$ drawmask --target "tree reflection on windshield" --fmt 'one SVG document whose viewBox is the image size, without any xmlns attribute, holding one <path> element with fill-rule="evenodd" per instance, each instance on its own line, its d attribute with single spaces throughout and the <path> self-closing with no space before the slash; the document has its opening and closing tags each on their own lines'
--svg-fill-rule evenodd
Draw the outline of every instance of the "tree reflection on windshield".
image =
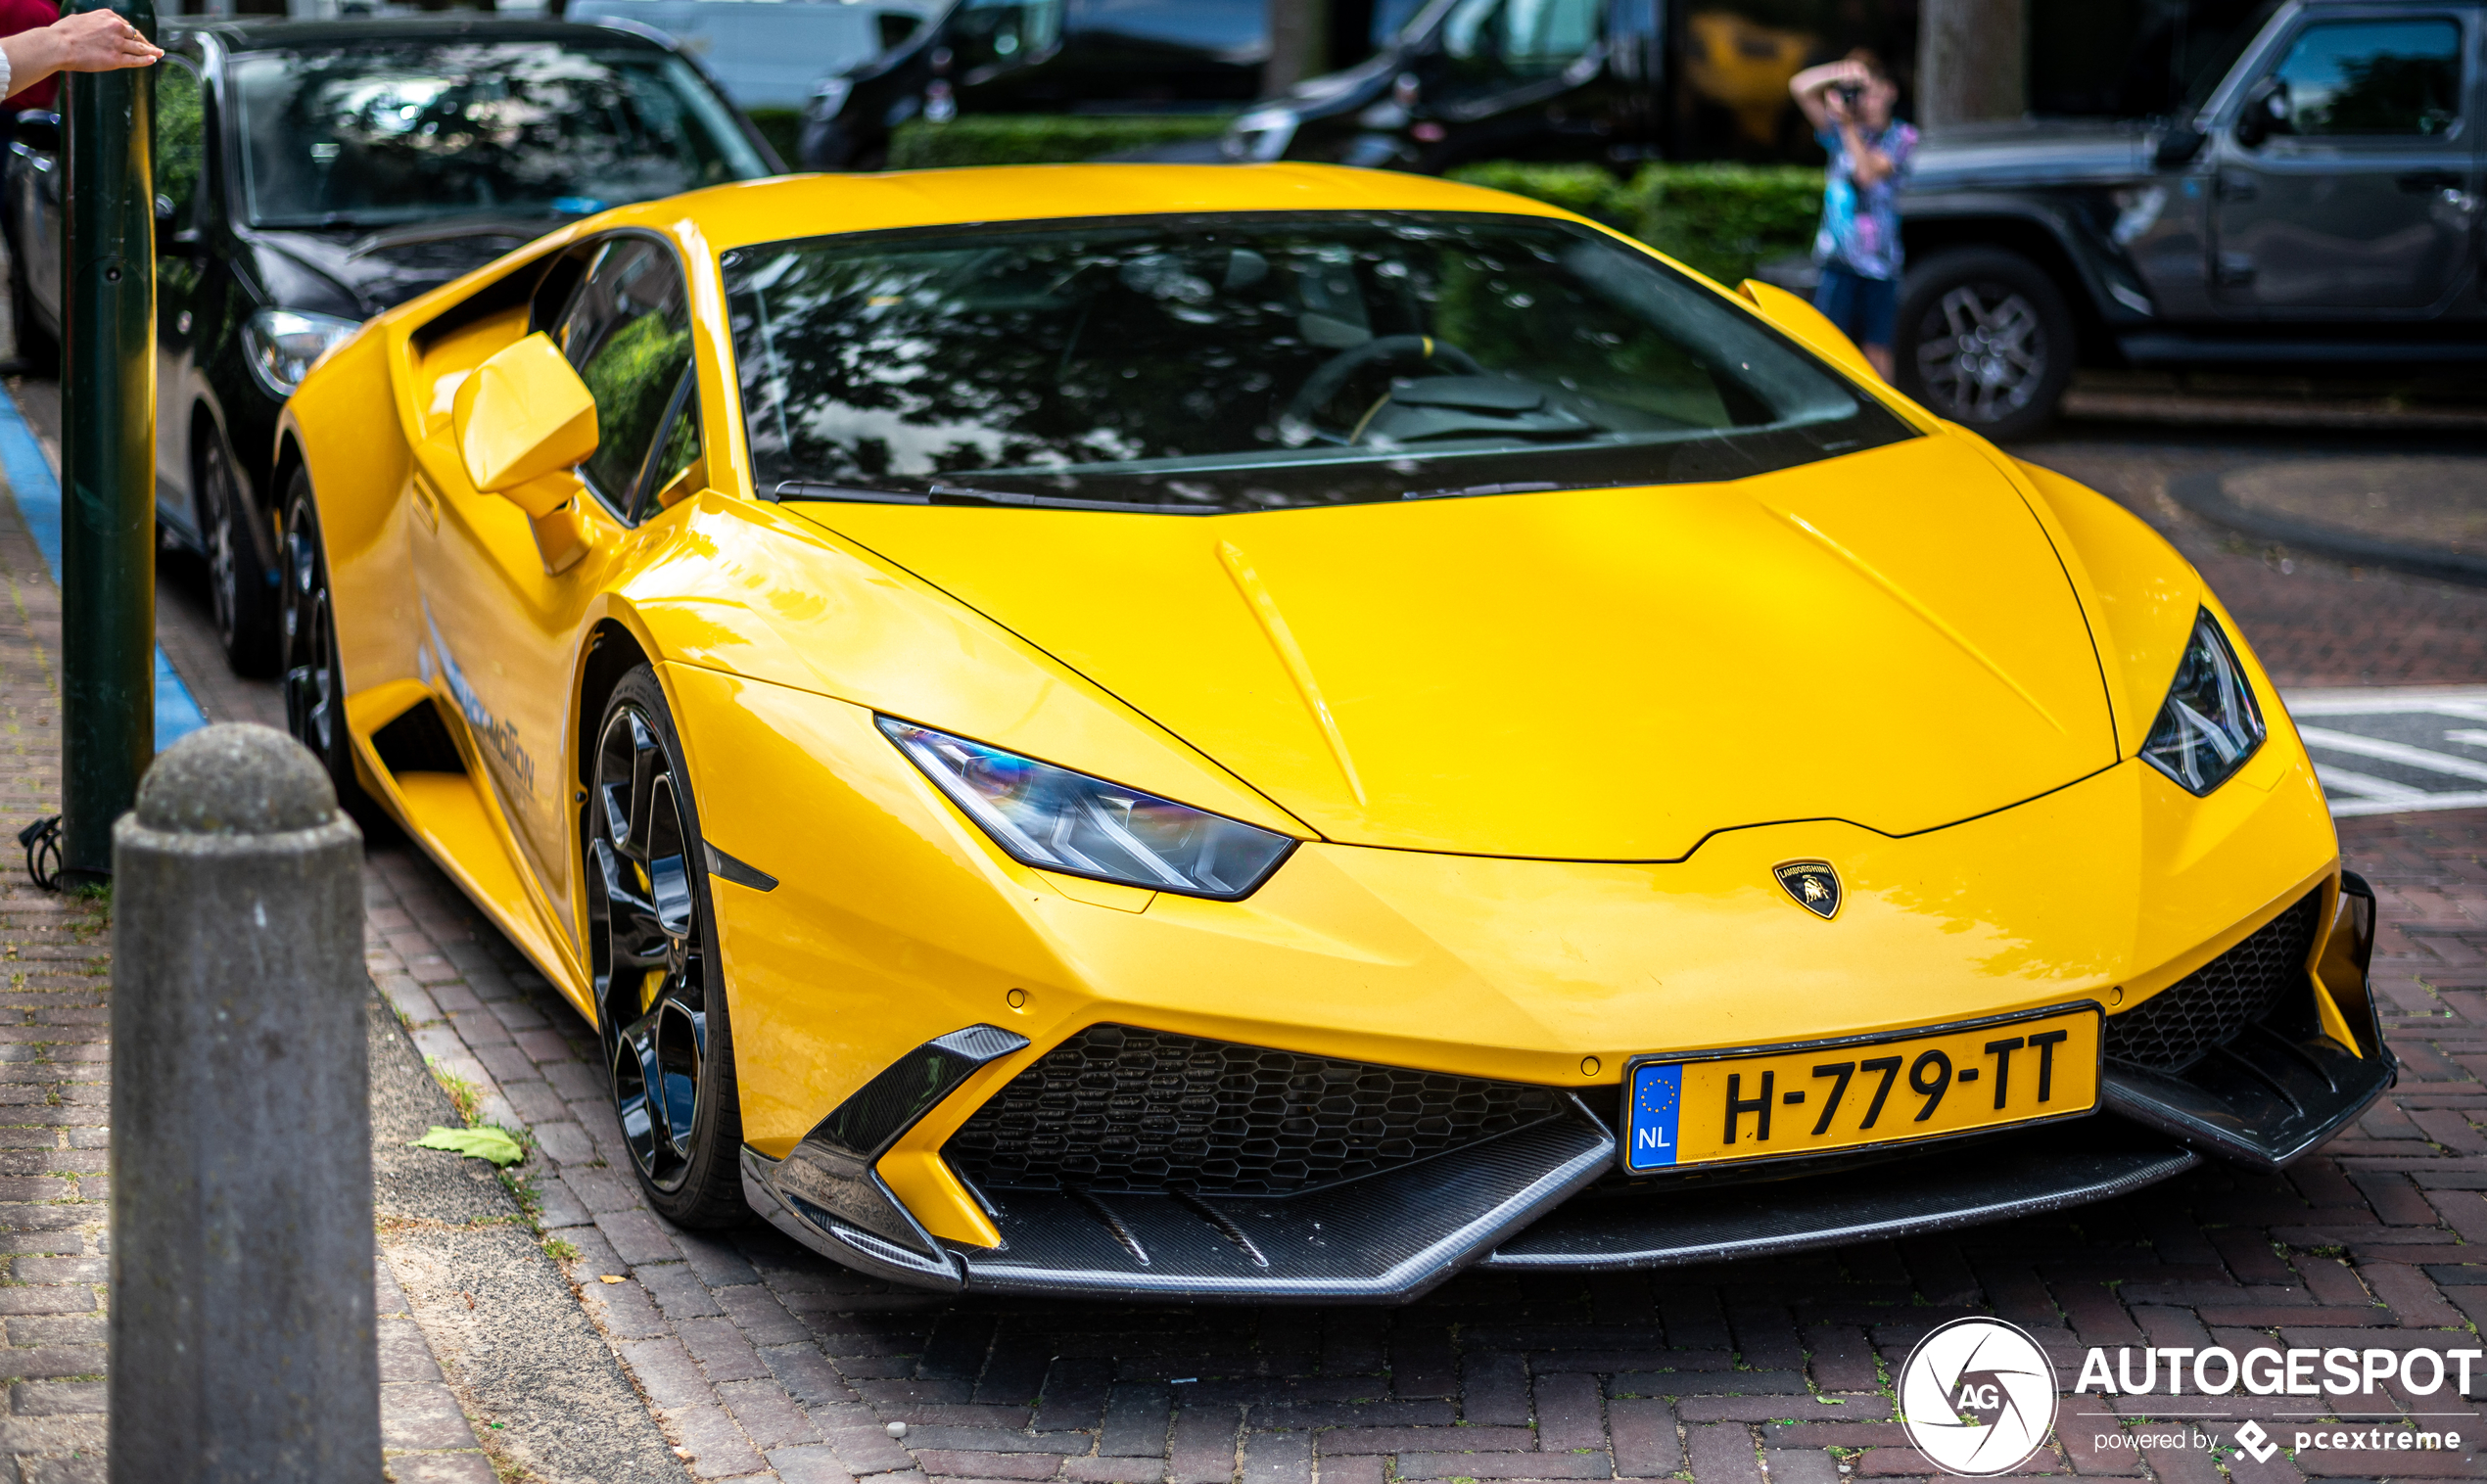
<svg viewBox="0 0 2487 1484">
<path fill-rule="evenodd" d="M 1246 509 L 1509 486 L 1649 484 L 1780 467 L 1896 437 L 1895 424 L 1802 352 L 1655 259 L 1579 227 L 1544 220 L 1342 213 L 1313 218 L 1196 218 L 824 238 L 737 250 L 723 262 L 755 473 L 762 487 L 825 494 Z"/>
<path fill-rule="evenodd" d="M 380 41 L 238 58 L 231 71 L 238 97 L 249 214 L 257 226 L 379 225 L 470 210 L 523 214 L 577 213 L 765 173 L 764 165 L 724 105 L 680 59 L 647 50 L 583 51 L 549 41 Z"/>
</svg>

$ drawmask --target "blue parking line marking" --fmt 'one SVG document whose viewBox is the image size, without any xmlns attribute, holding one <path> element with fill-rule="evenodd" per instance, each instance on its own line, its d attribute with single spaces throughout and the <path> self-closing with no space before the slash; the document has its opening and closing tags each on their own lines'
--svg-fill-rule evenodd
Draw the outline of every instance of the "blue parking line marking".
<svg viewBox="0 0 2487 1484">
<path fill-rule="evenodd" d="M 1633 1070 L 1631 1115 L 1627 1122 L 1626 1169 L 1638 1171 L 1670 1167 L 1676 1163 L 1683 1065 L 1679 1063 L 1646 1063 Z"/>
<path fill-rule="evenodd" d="M 60 484 L 39 442 L 5 387 L 0 387 L 0 475 L 4 477 L 56 583 L 61 580 L 63 504 Z M 159 645 L 154 652 L 155 747 L 160 753 L 181 737 L 208 724 L 201 708 Z"/>
</svg>

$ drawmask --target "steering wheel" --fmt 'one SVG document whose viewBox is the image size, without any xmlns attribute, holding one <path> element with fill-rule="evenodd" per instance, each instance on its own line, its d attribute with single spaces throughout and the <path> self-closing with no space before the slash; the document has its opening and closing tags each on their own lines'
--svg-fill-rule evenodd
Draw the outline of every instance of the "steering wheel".
<svg viewBox="0 0 2487 1484">
<path fill-rule="evenodd" d="M 1310 426 L 1313 412 L 1328 402 L 1359 372 L 1373 365 L 1400 361 L 1439 364 L 1461 375 L 1482 375 L 1484 369 L 1470 353 L 1446 342 L 1419 335 L 1397 335 L 1377 338 L 1346 349 L 1327 360 L 1306 380 L 1288 405 L 1287 417 Z"/>
</svg>

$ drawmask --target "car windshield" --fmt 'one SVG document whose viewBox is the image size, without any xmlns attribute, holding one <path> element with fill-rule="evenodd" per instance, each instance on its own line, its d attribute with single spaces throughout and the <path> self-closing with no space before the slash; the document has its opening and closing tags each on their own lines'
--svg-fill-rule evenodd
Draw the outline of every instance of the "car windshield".
<svg viewBox="0 0 2487 1484">
<path fill-rule="evenodd" d="M 1413 497 L 1719 480 L 1804 463 L 1908 436 L 1906 426 L 1765 325 L 1652 256 L 1575 224 L 1525 217 L 1345 213 L 1125 220 L 821 238 L 731 251 L 723 258 L 750 448 L 760 488 L 787 497 L 1059 504 L 1210 513 Z"/>
<path fill-rule="evenodd" d="M 2179 29 L 2171 65 L 2185 83 L 2181 118 L 2189 118 L 2199 113 L 2277 9 L 2279 0 L 2263 0 L 2245 16 L 2225 28 L 2208 23 L 2193 31 Z"/>
<path fill-rule="evenodd" d="M 470 211 L 515 214 L 577 214 L 767 172 L 727 107 L 680 58 L 642 47 L 583 48 L 545 40 L 376 39 L 352 45 L 241 55 L 229 70 L 243 142 L 244 193 L 250 222 L 262 227 L 388 225 Z"/>
</svg>

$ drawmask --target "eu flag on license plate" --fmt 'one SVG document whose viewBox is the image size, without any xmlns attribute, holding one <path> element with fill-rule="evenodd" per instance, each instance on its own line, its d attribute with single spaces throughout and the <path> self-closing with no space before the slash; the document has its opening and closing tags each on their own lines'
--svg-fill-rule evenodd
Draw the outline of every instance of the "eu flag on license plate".
<svg viewBox="0 0 2487 1484">
<path fill-rule="evenodd" d="M 1644 1064 L 1634 1069 L 1627 1134 L 1626 1170 L 1637 1172 L 1673 1166 L 1677 1161 L 1677 1133 L 1683 1064 Z"/>
</svg>

